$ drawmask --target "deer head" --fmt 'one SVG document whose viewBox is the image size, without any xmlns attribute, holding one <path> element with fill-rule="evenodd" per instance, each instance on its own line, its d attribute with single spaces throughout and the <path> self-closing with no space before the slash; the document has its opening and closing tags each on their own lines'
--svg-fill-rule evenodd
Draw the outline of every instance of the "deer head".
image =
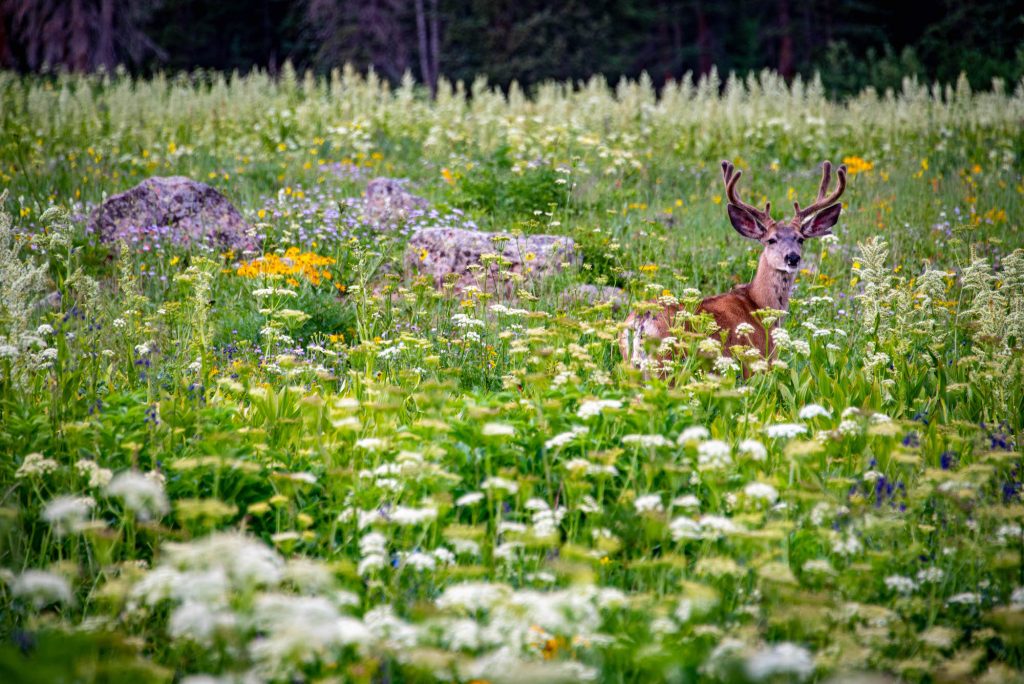
<svg viewBox="0 0 1024 684">
<path fill-rule="evenodd" d="M 722 161 L 722 167 L 729 203 L 727 208 L 732 225 L 742 236 L 759 241 L 765 246 L 764 257 L 771 268 L 788 273 L 796 272 L 802 257 L 802 245 L 806 239 L 821 237 L 831 234 L 831 229 L 838 220 L 842 207 L 837 201 L 844 192 L 846 184 L 846 167 L 842 164 L 837 171 L 838 181 L 836 189 L 830 194 L 826 194 L 831 180 L 832 165 L 829 161 L 823 162 L 823 173 L 816 200 L 808 207 L 801 209 L 798 202 L 794 202 L 795 213 L 791 219 L 773 220 L 770 214 L 770 202 L 761 210 L 741 200 L 736 189 L 737 182 L 741 174 L 730 162 Z"/>
</svg>

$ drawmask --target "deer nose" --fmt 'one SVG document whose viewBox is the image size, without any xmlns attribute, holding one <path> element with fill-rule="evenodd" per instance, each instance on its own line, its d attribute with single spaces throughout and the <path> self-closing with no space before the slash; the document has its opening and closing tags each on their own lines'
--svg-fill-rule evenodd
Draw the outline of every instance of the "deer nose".
<svg viewBox="0 0 1024 684">
<path fill-rule="evenodd" d="M 801 255 L 795 252 L 789 252 L 785 257 L 786 264 L 794 268 L 800 261 Z"/>
</svg>

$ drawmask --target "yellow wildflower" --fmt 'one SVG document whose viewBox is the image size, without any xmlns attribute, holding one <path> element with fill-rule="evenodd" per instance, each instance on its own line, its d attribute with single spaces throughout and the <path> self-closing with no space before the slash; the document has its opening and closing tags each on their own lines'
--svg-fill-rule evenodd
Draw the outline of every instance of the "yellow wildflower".
<svg viewBox="0 0 1024 684">
<path fill-rule="evenodd" d="M 873 163 L 866 160 L 858 156 L 849 156 L 843 158 L 843 163 L 847 166 L 848 174 L 851 176 L 855 175 L 859 173 L 871 171 L 874 167 Z"/>
</svg>

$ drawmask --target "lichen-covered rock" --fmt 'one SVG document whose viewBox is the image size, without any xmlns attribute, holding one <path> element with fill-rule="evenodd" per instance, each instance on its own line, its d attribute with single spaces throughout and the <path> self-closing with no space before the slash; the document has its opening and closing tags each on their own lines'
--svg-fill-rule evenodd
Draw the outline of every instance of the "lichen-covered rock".
<svg viewBox="0 0 1024 684">
<path fill-rule="evenodd" d="M 380 177 L 374 179 L 368 184 L 366 192 L 366 201 L 363 213 L 366 220 L 375 227 L 381 230 L 388 230 L 394 228 L 402 221 L 410 217 L 410 214 L 427 209 L 428 205 L 426 200 L 406 191 L 399 182 L 390 178 Z"/>
<path fill-rule="evenodd" d="M 406 265 L 410 270 L 430 276 L 436 285 L 440 285 L 449 274 L 455 274 L 458 279 L 456 284 L 460 289 L 478 282 L 471 266 L 480 265 L 484 269 L 486 289 L 494 289 L 507 284 L 498 275 L 503 269 L 527 278 L 537 278 L 556 273 L 563 265 L 577 261 L 577 251 L 573 239 L 561 236 L 545 235 L 514 236 L 502 233 L 491 233 L 449 228 L 432 228 L 418 231 L 411 237 L 406 254 Z M 504 267 L 497 257 L 508 263 Z"/>
<path fill-rule="evenodd" d="M 200 244 L 242 251 L 255 248 L 259 242 L 253 229 L 231 203 L 215 189 L 203 183 L 182 176 L 149 178 L 129 190 L 110 197 L 94 209 L 89 220 L 89 229 L 98 234 L 103 242 L 113 243 L 123 239 L 130 245 L 143 241 L 166 240 L 177 245 Z"/>
</svg>

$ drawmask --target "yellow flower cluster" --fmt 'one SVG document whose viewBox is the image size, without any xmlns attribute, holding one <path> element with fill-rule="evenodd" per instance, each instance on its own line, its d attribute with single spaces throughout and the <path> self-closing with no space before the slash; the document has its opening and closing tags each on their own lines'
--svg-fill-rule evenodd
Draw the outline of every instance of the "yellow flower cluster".
<svg viewBox="0 0 1024 684">
<path fill-rule="evenodd" d="M 870 171 L 873 169 L 873 163 L 866 160 L 858 156 L 849 156 L 843 158 L 843 162 L 847 167 L 849 176 L 852 176 L 858 173 Z"/>
<path fill-rule="evenodd" d="M 245 263 L 238 267 L 236 272 L 238 276 L 253 278 L 268 275 L 302 276 L 309 282 L 314 285 L 320 284 L 321 280 L 332 280 L 331 272 L 322 268 L 336 263 L 335 259 L 310 252 L 301 252 L 298 247 L 290 247 L 283 256 L 269 254 Z"/>
</svg>

